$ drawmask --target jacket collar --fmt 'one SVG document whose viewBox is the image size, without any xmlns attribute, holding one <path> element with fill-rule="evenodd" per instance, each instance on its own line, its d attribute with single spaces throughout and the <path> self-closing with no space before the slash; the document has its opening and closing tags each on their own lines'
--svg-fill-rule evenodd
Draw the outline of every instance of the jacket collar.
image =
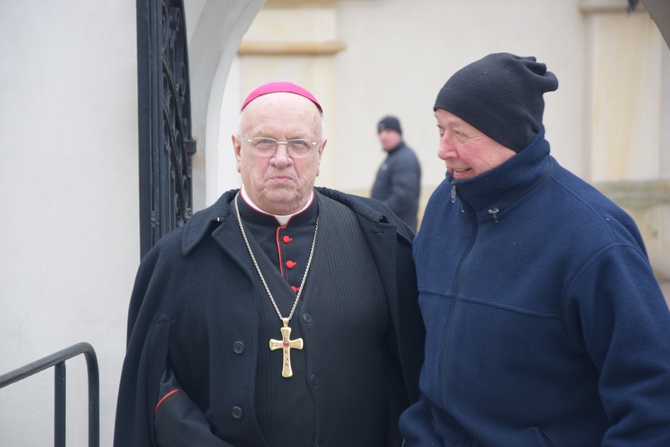
<svg viewBox="0 0 670 447">
<path fill-rule="evenodd" d="M 476 177 L 464 180 L 454 180 L 448 172 L 446 177 L 452 188 L 452 198 L 455 191 L 456 196 L 466 204 L 473 208 L 478 215 L 492 215 L 497 218 L 495 210 L 502 211 L 528 192 L 544 181 L 552 170 L 555 163 L 550 155 L 550 145 L 544 138 L 545 132 L 543 127 L 532 141 L 520 152 L 499 166 Z"/>
<path fill-rule="evenodd" d="M 182 253 L 186 255 L 191 252 L 206 235 L 210 233 L 211 229 L 214 225 L 235 223 L 234 211 L 231 206 L 232 201 L 239 190 L 235 189 L 224 193 L 214 204 L 207 208 L 192 215 L 184 226 L 184 230 L 182 238 Z"/>
<path fill-rule="evenodd" d="M 181 248 L 183 254 L 187 255 L 209 234 L 213 231 L 214 226 L 221 226 L 216 232 L 225 231 L 229 235 L 239 232 L 232 202 L 239 189 L 235 189 L 225 193 L 211 206 L 192 215 L 183 228 L 183 232 Z M 410 241 L 414 238 L 411 232 L 398 218 L 386 213 L 387 209 L 382 207 L 377 202 L 369 200 L 365 201 L 358 197 L 335 190 L 322 187 L 315 187 L 316 194 L 325 196 L 342 203 L 352 209 L 358 216 L 359 220 L 368 221 L 370 225 L 375 226 L 381 225 L 386 226 L 390 224 L 396 227 L 398 234 Z"/>
<path fill-rule="evenodd" d="M 389 157 L 395 153 L 397 153 L 401 148 L 405 147 L 405 143 L 404 140 L 401 140 L 399 144 L 395 147 L 387 151 L 387 157 Z"/>
</svg>

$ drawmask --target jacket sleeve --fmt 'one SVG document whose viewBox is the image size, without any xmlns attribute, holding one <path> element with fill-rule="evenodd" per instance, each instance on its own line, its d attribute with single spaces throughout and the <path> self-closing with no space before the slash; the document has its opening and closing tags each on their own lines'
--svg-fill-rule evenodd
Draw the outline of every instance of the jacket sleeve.
<svg viewBox="0 0 670 447">
<path fill-rule="evenodd" d="M 123 365 L 117 403 L 114 442 L 114 447 L 142 447 L 155 446 L 153 416 L 152 411 L 157 401 L 161 374 L 165 367 L 169 332 L 169 320 L 163 314 L 148 326 L 147 330 L 136 329 L 132 334 Z"/>
<path fill-rule="evenodd" d="M 602 445 L 635 446 L 670 446 L 670 413 L 667 406 L 670 401 L 670 345 L 668 338 L 670 331 L 670 312 L 643 252 L 629 244 L 614 244 L 607 249 L 600 252 L 578 276 L 571 287 L 571 297 L 580 318 L 567 319 L 574 322 L 571 332 L 574 345 L 583 345 L 594 363 L 600 371 L 599 390 L 604 409 L 612 425 L 606 433 Z"/>
<path fill-rule="evenodd" d="M 160 330 L 170 321 L 164 321 L 163 324 L 155 325 L 153 321 L 144 321 L 146 312 L 140 312 L 143 306 L 150 304 L 150 300 L 145 300 L 145 295 L 155 267 L 156 257 L 154 252 L 150 252 L 143 260 L 139 267 L 129 305 L 126 348 L 126 353 L 123 364 L 117 400 L 114 441 L 114 447 L 155 446 L 152 434 L 153 428 L 152 422 L 144 410 L 148 403 L 148 398 L 144 378 L 150 368 L 153 359 L 148 358 L 149 340 L 154 335 L 152 330 L 157 329 L 154 339 L 165 337 L 169 331 Z"/>
</svg>

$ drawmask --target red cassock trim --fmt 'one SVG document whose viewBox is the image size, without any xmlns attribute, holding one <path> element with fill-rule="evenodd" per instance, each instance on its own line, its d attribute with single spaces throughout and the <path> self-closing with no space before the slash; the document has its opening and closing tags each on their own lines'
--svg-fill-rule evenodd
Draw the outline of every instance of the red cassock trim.
<svg viewBox="0 0 670 447">
<path fill-rule="evenodd" d="M 156 404 L 154 412 L 154 416 L 156 414 L 159 408 L 164 402 L 165 400 L 174 394 L 178 392 L 182 392 L 183 390 L 178 388 L 171 391 L 161 398 L 157 404 Z"/>
</svg>

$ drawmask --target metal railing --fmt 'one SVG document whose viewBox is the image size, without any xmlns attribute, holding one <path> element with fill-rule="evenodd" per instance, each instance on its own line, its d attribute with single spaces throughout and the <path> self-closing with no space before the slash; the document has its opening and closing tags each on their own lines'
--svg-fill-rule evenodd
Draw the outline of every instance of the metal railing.
<svg viewBox="0 0 670 447">
<path fill-rule="evenodd" d="M 9 372 L 0 376 L 0 389 L 52 367 L 55 369 L 54 447 L 65 447 L 66 417 L 66 376 L 65 361 L 80 354 L 84 354 L 87 362 L 88 382 L 88 413 L 89 447 L 99 447 L 99 375 L 97 359 L 94 349 L 89 343 L 82 342 Z"/>
</svg>

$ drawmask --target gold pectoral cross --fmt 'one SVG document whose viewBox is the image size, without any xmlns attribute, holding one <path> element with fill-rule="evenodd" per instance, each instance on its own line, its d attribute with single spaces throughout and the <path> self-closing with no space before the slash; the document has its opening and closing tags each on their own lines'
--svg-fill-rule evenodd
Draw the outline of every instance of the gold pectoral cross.
<svg viewBox="0 0 670 447">
<path fill-rule="evenodd" d="M 282 376 L 286 378 L 293 376 L 291 365 L 290 352 L 290 348 L 301 350 L 303 349 L 303 339 L 299 338 L 294 340 L 290 340 L 291 328 L 288 327 L 289 319 L 287 318 L 282 318 L 284 326 L 281 328 L 282 340 L 271 339 L 269 342 L 269 346 L 272 351 L 279 349 L 283 349 L 283 359 Z"/>
</svg>

